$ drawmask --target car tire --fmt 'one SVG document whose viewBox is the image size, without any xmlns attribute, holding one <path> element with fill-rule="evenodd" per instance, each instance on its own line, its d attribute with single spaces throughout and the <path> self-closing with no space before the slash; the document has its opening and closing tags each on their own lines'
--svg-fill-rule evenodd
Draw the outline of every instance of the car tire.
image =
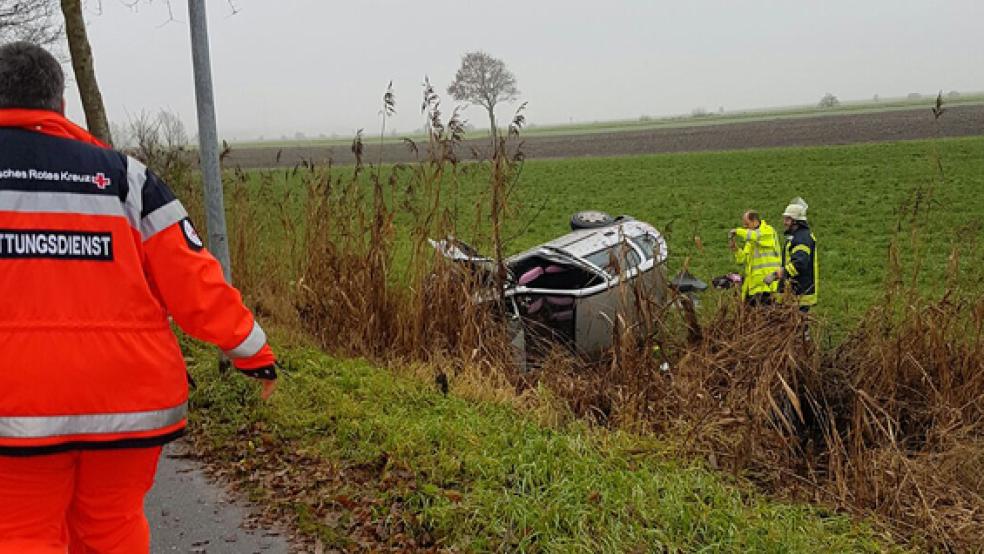
<svg viewBox="0 0 984 554">
<path fill-rule="evenodd" d="M 570 226 L 572 230 L 590 229 L 605 227 L 610 225 L 615 222 L 615 218 L 604 212 L 592 210 L 586 210 L 573 214 L 570 221 Z"/>
</svg>

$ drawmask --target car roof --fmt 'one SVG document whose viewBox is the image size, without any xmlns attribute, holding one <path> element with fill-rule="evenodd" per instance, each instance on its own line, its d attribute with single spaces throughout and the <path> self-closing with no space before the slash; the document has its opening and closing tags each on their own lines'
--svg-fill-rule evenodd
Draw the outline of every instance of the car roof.
<svg viewBox="0 0 984 554">
<path fill-rule="evenodd" d="M 542 248 L 546 247 L 554 250 L 558 250 L 579 258 L 583 258 L 598 251 L 618 245 L 623 238 L 633 238 L 649 234 L 659 238 L 659 233 L 653 226 L 641 221 L 631 219 L 616 222 L 610 225 L 598 228 L 577 230 L 535 247 L 528 251 L 513 257 L 515 259 L 519 259 L 535 253 Z"/>
</svg>

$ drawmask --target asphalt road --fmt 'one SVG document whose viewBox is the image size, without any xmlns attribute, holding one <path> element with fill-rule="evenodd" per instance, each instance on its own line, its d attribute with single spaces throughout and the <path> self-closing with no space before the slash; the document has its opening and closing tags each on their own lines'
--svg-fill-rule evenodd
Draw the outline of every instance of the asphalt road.
<svg viewBox="0 0 984 554">
<path fill-rule="evenodd" d="M 151 528 L 151 554 L 177 553 L 240 554 L 278 554 L 290 552 L 287 540 L 279 531 L 263 529 L 249 530 L 242 528 L 249 508 L 237 501 L 221 487 L 209 481 L 196 461 L 180 457 L 185 445 L 179 441 L 166 447 L 158 468 L 155 485 L 145 501 L 145 509 Z"/>
</svg>

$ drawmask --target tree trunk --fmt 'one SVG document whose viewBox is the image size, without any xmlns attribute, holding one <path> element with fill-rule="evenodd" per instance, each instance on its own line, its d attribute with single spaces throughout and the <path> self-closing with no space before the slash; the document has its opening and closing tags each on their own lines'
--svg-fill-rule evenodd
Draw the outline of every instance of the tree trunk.
<svg viewBox="0 0 984 554">
<path fill-rule="evenodd" d="M 487 108 L 490 120 L 491 130 L 491 134 L 492 156 L 496 155 L 498 147 L 498 135 L 495 117 L 494 114 L 494 105 L 493 107 Z"/>
<path fill-rule="evenodd" d="M 506 182 L 505 159 L 499 149 L 498 142 L 495 137 L 496 133 L 493 125 L 493 134 L 494 148 L 492 160 L 491 191 L 491 213 L 493 252 L 494 260 L 496 265 L 495 282 L 496 292 L 498 299 L 504 306 L 505 298 L 504 294 L 507 271 L 504 261 L 501 228 L 504 209 Z"/>
<path fill-rule="evenodd" d="M 85 115 L 87 127 L 92 134 L 107 144 L 112 144 L 112 139 L 101 93 L 95 76 L 94 65 L 90 44 L 88 40 L 84 18 L 82 12 L 81 0 L 61 0 L 61 7 L 65 22 L 65 32 L 70 51 L 75 78 L 81 98 Z"/>
</svg>

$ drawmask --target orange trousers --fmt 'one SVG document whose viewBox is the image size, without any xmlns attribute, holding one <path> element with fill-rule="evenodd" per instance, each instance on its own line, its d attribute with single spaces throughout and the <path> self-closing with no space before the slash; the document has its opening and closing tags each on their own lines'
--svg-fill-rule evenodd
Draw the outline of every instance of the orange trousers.
<svg viewBox="0 0 984 554">
<path fill-rule="evenodd" d="M 152 488 L 161 447 L 71 452 L 39 456 L 19 457 L 0 456 L 0 554 L 46 554 L 50 553 L 95 554 L 144 554 L 149 552 L 149 527 L 143 511 L 144 495 Z"/>
</svg>

